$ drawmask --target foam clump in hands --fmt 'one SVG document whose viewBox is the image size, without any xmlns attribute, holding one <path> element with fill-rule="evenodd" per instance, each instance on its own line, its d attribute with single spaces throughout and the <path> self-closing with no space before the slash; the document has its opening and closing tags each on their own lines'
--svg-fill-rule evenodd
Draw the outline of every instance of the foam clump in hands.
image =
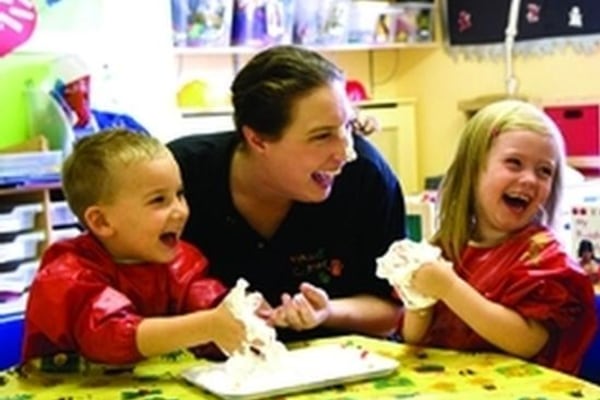
<svg viewBox="0 0 600 400">
<path fill-rule="evenodd" d="M 225 298 L 225 304 L 236 318 L 244 324 L 246 329 L 246 339 L 244 345 L 238 350 L 231 354 L 225 364 L 225 369 L 232 380 L 240 382 L 258 369 L 271 368 L 277 368 L 281 359 L 288 351 L 284 345 L 276 339 L 276 332 L 274 328 L 268 325 L 266 321 L 256 315 L 256 312 L 263 302 L 263 296 L 257 292 L 246 292 L 250 284 L 241 277 Z"/>
<path fill-rule="evenodd" d="M 417 291 L 411 286 L 411 282 L 413 275 L 423 264 L 429 262 L 441 260 L 441 251 L 439 247 L 432 245 L 425 241 L 419 242 L 415 242 L 409 239 L 402 240 L 393 242 L 386 253 L 381 257 L 377 258 L 376 276 L 382 279 L 387 279 L 391 286 L 393 286 L 403 302 L 406 309 L 413 310 L 421 309 L 429 307 L 436 303 L 437 299 L 432 297 L 426 296 Z"/>
</svg>

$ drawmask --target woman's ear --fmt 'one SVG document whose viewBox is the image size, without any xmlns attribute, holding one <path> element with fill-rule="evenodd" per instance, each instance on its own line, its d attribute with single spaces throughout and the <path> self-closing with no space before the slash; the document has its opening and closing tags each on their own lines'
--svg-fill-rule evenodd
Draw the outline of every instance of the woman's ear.
<svg viewBox="0 0 600 400">
<path fill-rule="evenodd" d="M 242 128 L 242 133 L 248 146 L 253 149 L 260 152 L 264 151 L 267 143 L 255 130 L 245 125 Z"/>
<path fill-rule="evenodd" d="M 85 223 L 88 229 L 95 235 L 101 238 L 111 236 L 114 232 L 114 230 L 101 207 L 95 205 L 87 208 L 84 214 Z"/>
</svg>

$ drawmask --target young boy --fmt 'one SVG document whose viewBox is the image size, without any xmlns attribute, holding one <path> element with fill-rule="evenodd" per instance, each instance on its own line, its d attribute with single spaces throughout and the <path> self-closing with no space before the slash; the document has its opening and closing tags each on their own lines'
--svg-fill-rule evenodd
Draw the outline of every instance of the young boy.
<svg viewBox="0 0 600 400">
<path fill-rule="evenodd" d="M 188 216 L 179 169 L 169 150 L 156 139 L 126 130 L 118 129 L 105 131 L 83 138 L 76 143 L 73 152 L 64 162 L 62 174 L 63 189 L 69 205 L 88 231 L 75 238 L 55 243 L 44 254 L 39 271 L 31 287 L 26 313 L 23 359 L 75 352 L 91 361 L 112 364 L 124 364 L 184 348 L 214 343 L 226 354 L 231 353 L 241 345 L 245 337 L 245 328 L 223 303 L 219 304 L 227 290 L 221 283 L 207 276 L 207 260 L 197 249 L 179 239 Z"/>
</svg>

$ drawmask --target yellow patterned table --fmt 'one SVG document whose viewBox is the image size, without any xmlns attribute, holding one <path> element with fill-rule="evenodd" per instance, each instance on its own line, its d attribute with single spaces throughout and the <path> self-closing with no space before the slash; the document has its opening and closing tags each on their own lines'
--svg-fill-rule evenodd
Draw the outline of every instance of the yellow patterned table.
<svg viewBox="0 0 600 400">
<path fill-rule="evenodd" d="M 489 399 L 532 400 L 575 399 L 600 400 L 600 387 L 574 377 L 528 363 L 515 358 L 489 353 L 464 353 L 446 350 L 418 348 L 398 343 L 356 336 L 344 336 L 336 338 L 299 343 L 293 347 L 328 343 L 332 342 L 357 345 L 401 361 L 396 373 L 388 377 L 284 397 L 293 400 L 315 399 L 338 400 L 371 399 Z M 131 368 L 113 369 L 97 365 L 86 365 L 81 368 L 75 360 L 70 367 L 81 371 L 72 373 L 41 372 L 47 368 L 39 361 L 20 369 L 13 369 L 0 372 L 0 400 L 36 400 L 40 399 L 57 400 L 161 400 L 214 399 L 214 397 L 184 382 L 179 375 L 182 370 L 202 362 L 193 358 L 189 353 L 182 353 L 146 361 Z"/>
</svg>

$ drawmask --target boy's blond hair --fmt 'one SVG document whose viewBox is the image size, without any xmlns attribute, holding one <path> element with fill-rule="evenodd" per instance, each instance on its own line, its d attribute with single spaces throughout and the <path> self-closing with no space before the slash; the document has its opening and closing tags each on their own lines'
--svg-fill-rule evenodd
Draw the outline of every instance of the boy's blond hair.
<svg viewBox="0 0 600 400">
<path fill-rule="evenodd" d="M 558 126 L 539 108 L 529 103 L 517 100 L 504 100 L 487 105 L 470 119 L 463 130 L 454 159 L 441 184 L 440 190 L 439 219 L 439 228 L 431 241 L 440 246 L 447 257 L 454 261 L 459 260 L 461 252 L 470 238 L 475 221 L 476 193 L 479 177 L 486 165 L 493 139 L 505 132 L 519 130 L 531 131 L 552 138 L 558 153 L 557 163 L 550 193 L 543 207 L 541 223 L 553 224 L 562 189 L 563 173 L 565 166 L 565 157 L 564 142 Z"/>
<path fill-rule="evenodd" d="M 110 202 L 118 189 L 115 185 L 115 177 L 122 172 L 123 167 L 142 161 L 149 161 L 164 153 L 170 151 L 158 139 L 128 130 L 119 128 L 105 130 L 92 135 L 81 138 L 75 144 L 72 152 L 64 161 L 62 167 L 62 187 L 68 204 L 81 223 L 85 225 L 84 215 L 87 208 L 96 204 Z"/>
</svg>

